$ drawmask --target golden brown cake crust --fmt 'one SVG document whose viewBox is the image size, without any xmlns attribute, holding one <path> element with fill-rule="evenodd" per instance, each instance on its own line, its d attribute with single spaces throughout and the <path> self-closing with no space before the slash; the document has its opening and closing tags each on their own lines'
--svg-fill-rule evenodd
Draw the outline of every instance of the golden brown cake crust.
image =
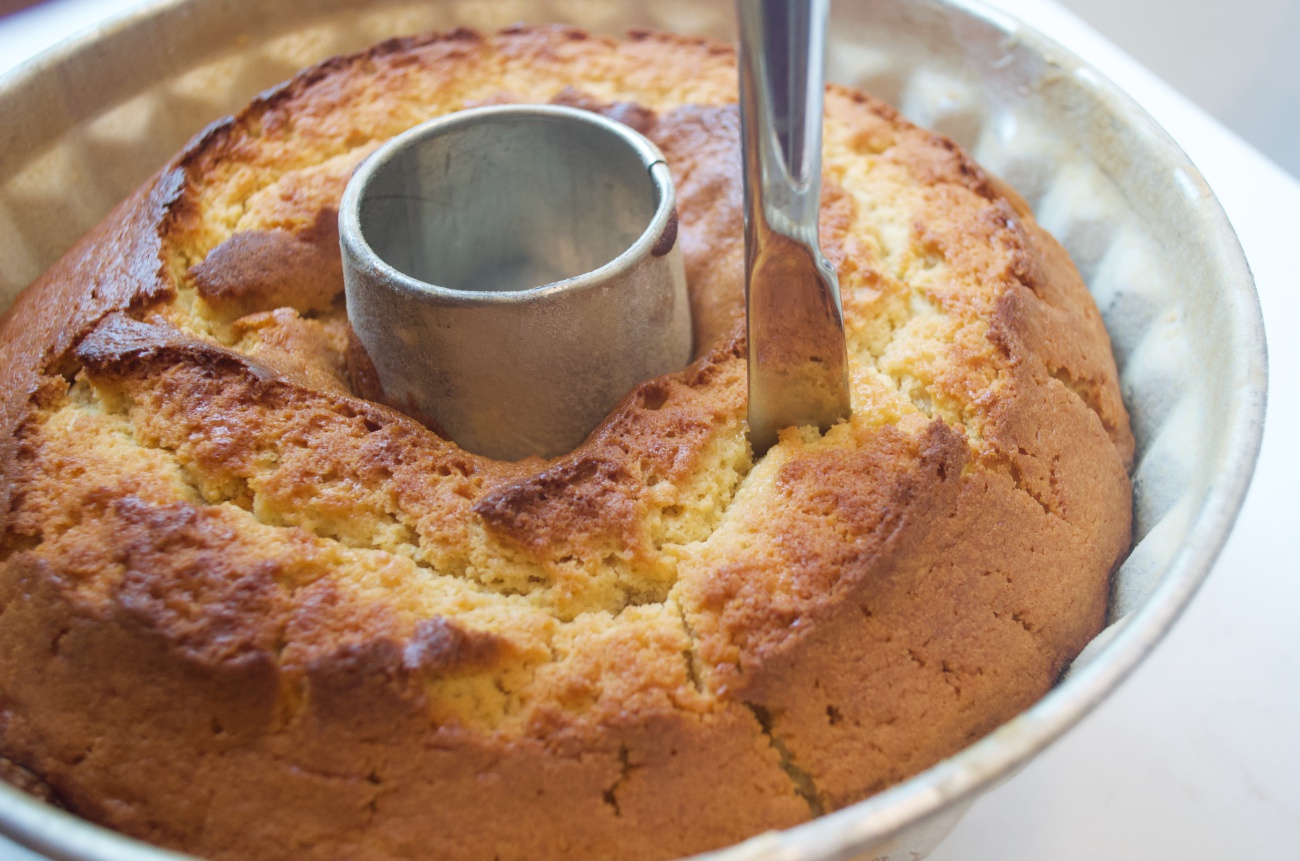
<svg viewBox="0 0 1300 861">
<path fill-rule="evenodd" d="M 639 32 L 617 42 L 558 27 L 479 35 L 465 31 L 394 41 L 316 66 L 203 134 L 33 285 L 0 322 L 0 753 L 81 815 L 148 840 L 215 858 L 661 859 L 713 848 L 847 804 L 933 764 L 1038 699 L 1104 621 L 1110 570 L 1129 546 L 1131 437 L 1101 319 L 1066 253 L 1036 225 L 1026 205 L 945 139 L 912 127 L 887 106 L 847 89 L 828 89 L 822 241 L 842 280 L 855 415 L 823 436 L 795 428 L 755 463 L 744 434 L 743 258 L 733 52 L 707 41 Z M 409 416 L 369 400 L 364 361 L 350 348 L 333 218 L 351 168 L 390 135 L 449 110 L 504 101 L 560 102 L 603 112 L 639 129 L 662 148 L 675 175 L 697 353 L 687 370 L 637 386 L 578 450 L 552 461 L 493 462 L 464 452 Z"/>
</svg>

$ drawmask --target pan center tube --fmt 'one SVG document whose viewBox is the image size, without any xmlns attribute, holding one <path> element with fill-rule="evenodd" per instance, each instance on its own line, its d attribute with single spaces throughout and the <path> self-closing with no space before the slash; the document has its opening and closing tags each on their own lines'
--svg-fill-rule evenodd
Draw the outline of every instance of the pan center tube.
<svg viewBox="0 0 1300 861">
<path fill-rule="evenodd" d="M 575 448 L 627 393 L 641 381 L 684 368 L 691 354 L 691 324 L 682 259 L 676 240 L 675 190 L 660 150 L 634 130 L 594 113 L 565 107 L 528 105 L 476 108 L 455 113 L 412 129 L 383 145 L 358 168 L 343 195 L 339 222 L 348 312 L 352 329 L 373 365 L 385 402 L 418 416 L 469 451 L 503 460 L 557 456 Z"/>
</svg>

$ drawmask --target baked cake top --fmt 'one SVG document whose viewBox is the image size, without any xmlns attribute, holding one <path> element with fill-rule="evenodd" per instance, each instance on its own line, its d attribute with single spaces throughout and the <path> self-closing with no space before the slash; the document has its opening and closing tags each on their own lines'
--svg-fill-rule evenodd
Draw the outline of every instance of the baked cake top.
<svg viewBox="0 0 1300 861">
<path fill-rule="evenodd" d="M 0 328 L 0 486 L 6 567 L 52 583 L 71 616 L 148 634 L 191 667 L 240 675 L 244 710 L 262 738 L 293 737 L 307 719 L 368 726 L 383 707 L 417 715 L 433 736 L 574 749 L 658 720 L 731 733 L 781 768 L 778 790 L 812 813 L 852 800 L 932 763 L 1041 695 L 1102 622 L 1109 570 L 1128 546 L 1131 437 L 1102 320 L 1066 253 L 1038 227 L 1025 203 L 946 139 L 914 127 L 878 100 L 837 86 L 827 91 L 820 241 L 839 276 L 849 348 L 853 417 L 824 434 L 792 428 L 757 462 L 746 444 L 742 218 L 734 53 L 709 41 L 645 33 L 617 42 L 561 28 L 516 29 L 487 37 L 464 31 L 395 41 L 314 67 L 203 134 L 22 296 Z M 353 168 L 386 139 L 426 119 L 471 106 L 511 102 L 563 103 L 601 112 L 644 132 L 665 154 L 677 185 L 681 241 L 694 317 L 695 361 L 684 371 L 638 385 L 578 450 L 552 461 L 495 462 L 469 453 L 381 403 L 346 326 L 336 207 Z M 30 739 L 21 743 L 55 784 L 92 786 L 77 765 Z M 130 648 L 105 640 L 114 661 L 134 661 Z"/>
</svg>

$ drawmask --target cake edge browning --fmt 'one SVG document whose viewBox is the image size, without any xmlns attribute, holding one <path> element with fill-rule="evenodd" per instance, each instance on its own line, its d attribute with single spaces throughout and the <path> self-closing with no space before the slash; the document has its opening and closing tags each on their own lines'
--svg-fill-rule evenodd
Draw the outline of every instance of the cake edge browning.
<svg viewBox="0 0 1300 861">
<path fill-rule="evenodd" d="M 105 520 L 62 548 L 58 569 L 7 532 L 0 649 L 5 750 L 46 779 L 74 811 L 149 840 L 225 858 L 292 853 L 323 858 L 357 850 L 388 858 L 430 851 L 461 857 L 609 856 L 654 858 L 715 847 L 846 804 L 931 764 L 1034 702 L 1103 623 L 1109 570 L 1128 547 L 1130 436 L 1101 319 L 1062 248 L 1036 226 L 1026 205 L 941 137 L 909 138 L 897 161 L 935 190 L 938 213 L 950 185 L 986 199 L 984 231 L 965 238 L 926 224 L 912 229 L 949 259 L 981 252 L 962 243 L 1006 243 L 998 297 L 986 337 L 1010 368 L 974 439 L 937 416 L 899 428 L 852 428 L 816 440 L 787 435 L 781 455 L 757 466 L 750 482 L 772 496 L 760 507 L 742 490 L 723 526 L 747 540 L 752 526 L 768 535 L 754 552 L 684 561 L 666 601 L 681 624 L 669 631 L 631 604 L 590 664 L 568 663 L 556 687 L 590 704 L 590 715 L 560 707 L 537 710 L 525 732 L 483 731 L 450 719 L 430 725 L 431 680 L 505 661 L 512 644 L 450 622 L 418 632 L 405 620 L 316 574 L 334 551 L 306 531 L 275 533 L 296 548 L 232 537 L 246 527 L 230 507 L 163 501 L 171 489 L 147 486 L 98 500 Z M 134 373 L 187 393 L 205 391 L 224 367 L 250 392 L 275 391 L 314 410 L 344 404 L 359 422 L 413 437 L 424 429 L 389 409 L 318 390 L 205 339 L 154 337 L 139 318 L 177 294 L 164 234 L 179 221 L 199 217 L 184 173 L 233 139 L 238 121 L 216 124 L 54 266 L 0 321 L 3 512 L 6 516 L 25 425 L 77 385 L 76 367 L 111 388 Z M 678 388 L 737 371 L 744 343 L 733 341 L 705 354 L 675 381 L 639 386 L 571 461 L 482 472 L 476 512 L 525 554 L 556 532 L 551 495 L 567 469 L 613 463 L 623 441 L 614 425 L 652 422 Z M 438 42 L 432 37 L 396 42 L 312 69 L 250 110 L 259 118 L 365 61 Z M 583 481 L 640 511 L 627 473 L 594 471 Z M 514 31 L 519 51 L 559 50 L 572 31 Z M 116 541 L 125 548 L 92 578 L 76 564 Z M 843 102 L 901 124 L 892 110 L 833 87 Z M 456 830 L 472 815 L 492 823 L 485 841 Z M 85 585 L 106 575 L 116 590 L 108 601 Z M 482 46 L 482 37 L 457 33 L 448 51 Z M 523 795 L 536 799 L 527 812 L 508 804 Z M 570 523 L 582 528 L 592 513 L 577 509 Z M 1051 576 L 1082 564 L 1086 577 Z M 140 359 L 130 374 L 119 361 L 130 354 Z M 1045 432 L 1043 414 L 1063 417 Z M 1026 566 L 1045 576 L 1012 577 Z"/>
</svg>

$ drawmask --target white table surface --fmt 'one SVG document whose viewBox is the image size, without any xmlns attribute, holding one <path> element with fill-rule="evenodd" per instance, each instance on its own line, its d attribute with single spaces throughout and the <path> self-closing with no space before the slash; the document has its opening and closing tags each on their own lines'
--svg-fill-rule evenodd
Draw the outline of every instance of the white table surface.
<svg viewBox="0 0 1300 861">
<path fill-rule="evenodd" d="M 1208 581 L 1168 638 L 1112 698 L 1013 780 L 978 801 L 931 861 L 1195 861 L 1300 859 L 1300 531 L 1300 459 L 1289 453 L 1289 437 L 1300 423 L 1300 184 L 1052 0 L 994 0 L 994 4 L 1064 44 L 1128 91 L 1174 136 L 1205 175 L 1235 225 L 1256 279 L 1269 338 L 1271 386 L 1263 449 L 1251 491 L 1235 531 Z M 136 2 L 132 0 L 55 0 L 0 21 L 0 72 Z M 0 861 L 31 861 L 35 856 L 0 839 Z"/>
</svg>

